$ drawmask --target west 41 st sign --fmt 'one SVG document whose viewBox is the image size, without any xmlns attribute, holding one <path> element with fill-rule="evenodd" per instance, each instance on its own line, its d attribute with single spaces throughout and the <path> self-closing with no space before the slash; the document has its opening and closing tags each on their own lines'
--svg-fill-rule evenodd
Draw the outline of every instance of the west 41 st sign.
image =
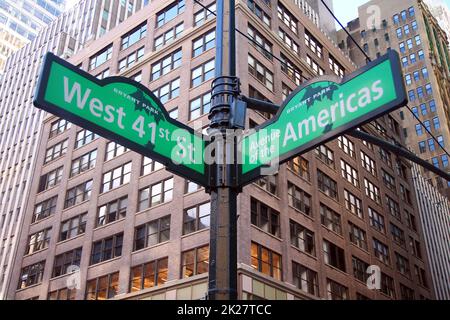
<svg viewBox="0 0 450 320">
<path fill-rule="evenodd" d="M 158 98 L 146 87 L 136 82 L 123 77 L 111 77 L 100 80 L 49 53 L 46 56 L 34 103 L 38 107 L 54 114 L 164 164 L 169 170 L 203 186 L 209 186 L 208 165 L 212 161 L 206 161 L 210 153 L 209 142 L 206 138 L 189 127 L 171 118 Z M 320 77 L 300 87 L 289 96 L 275 117 L 241 138 L 238 146 L 240 166 L 238 184 L 242 186 L 261 177 L 263 169 L 268 166 L 279 165 L 293 158 L 391 111 L 406 104 L 407 99 L 402 77 L 398 54 L 391 50 L 388 54 L 341 80 L 335 77 Z"/>
</svg>

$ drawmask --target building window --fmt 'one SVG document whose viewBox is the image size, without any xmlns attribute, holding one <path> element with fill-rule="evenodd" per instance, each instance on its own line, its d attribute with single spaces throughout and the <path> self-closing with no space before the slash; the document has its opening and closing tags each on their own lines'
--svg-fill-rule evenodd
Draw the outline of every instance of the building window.
<svg viewBox="0 0 450 320">
<path fill-rule="evenodd" d="M 191 181 L 187 180 L 185 180 L 185 189 L 184 193 L 187 194 L 195 192 L 201 189 L 202 187 L 199 185 Z"/>
<path fill-rule="evenodd" d="M 293 284 L 302 291 L 315 296 L 319 297 L 319 288 L 318 273 L 306 267 L 295 262 L 293 262 Z"/>
<path fill-rule="evenodd" d="M 255 226 L 261 229 L 265 232 L 269 233 L 277 237 L 280 237 L 280 216 L 279 212 L 273 209 L 259 201 L 251 197 L 251 223 Z"/>
<path fill-rule="evenodd" d="M 75 176 L 91 169 L 95 167 L 96 160 L 97 154 L 97 149 L 83 155 L 82 156 L 77 158 L 72 161 L 70 176 L 70 177 L 74 177 Z"/>
<path fill-rule="evenodd" d="M 136 266 L 131 268 L 130 288 L 130 292 L 134 292 L 146 289 L 165 284 L 168 278 L 168 258 L 162 258 L 151 262 Z"/>
<path fill-rule="evenodd" d="M 424 141 L 420 141 L 422 142 L 419 142 L 419 152 L 422 154 L 426 152 L 426 143 Z"/>
<path fill-rule="evenodd" d="M 370 222 L 370 224 L 373 228 L 382 233 L 384 233 L 386 232 L 385 225 L 385 220 L 383 216 L 371 208 L 369 206 L 368 211 Z"/>
<path fill-rule="evenodd" d="M 51 229 L 53 228 L 50 227 L 33 234 L 31 234 L 28 238 L 27 249 L 26 247 L 25 254 L 27 255 L 47 248 L 50 242 L 50 237 Z"/>
<path fill-rule="evenodd" d="M 169 21 L 175 18 L 180 14 L 184 12 L 185 6 L 185 1 L 183 0 L 177 0 L 156 14 L 156 28 L 158 28 L 162 26 Z"/>
<path fill-rule="evenodd" d="M 368 180 L 366 179 L 364 179 L 365 191 L 366 196 L 370 197 L 373 201 L 379 204 L 381 204 L 381 196 L 380 189 Z"/>
<path fill-rule="evenodd" d="M 422 136 L 423 135 L 423 131 L 422 126 L 421 124 L 416 124 L 415 128 L 416 132 L 417 137 L 418 136 Z"/>
<path fill-rule="evenodd" d="M 380 241 L 374 238 L 373 239 L 373 243 L 374 253 L 377 258 L 381 261 L 386 264 L 389 264 L 390 260 L 389 254 L 389 250 L 387 246 Z"/>
<path fill-rule="evenodd" d="M 388 196 L 386 196 L 386 201 L 389 213 L 401 221 L 401 217 L 400 208 L 398 203 Z"/>
<path fill-rule="evenodd" d="M 349 229 L 350 227 L 349 234 L 351 243 L 355 244 L 357 246 L 362 249 L 366 251 L 368 250 L 367 238 L 366 233 L 365 231 L 354 224 L 350 222 L 349 223 Z"/>
<path fill-rule="evenodd" d="M 138 206 L 140 212 L 148 208 L 164 203 L 171 201 L 173 196 L 173 182 L 174 184 L 173 178 L 170 178 L 152 185 L 139 191 Z"/>
<path fill-rule="evenodd" d="M 358 172 L 351 166 L 346 162 L 342 160 L 341 161 L 341 173 L 342 177 L 348 181 L 350 183 L 357 188 L 359 188 L 359 179 Z"/>
<path fill-rule="evenodd" d="M 168 111 L 170 118 L 175 119 L 175 120 L 179 118 L 178 117 L 179 112 L 178 107 L 177 107 L 173 109 L 169 111 Z"/>
<path fill-rule="evenodd" d="M 377 175 L 376 165 L 374 160 L 365 153 L 362 150 L 360 154 L 361 156 L 361 163 L 363 167 L 364 168 L 370 173 L 374 176 L 376 177 Z"/>
<path fill-rule="evenodd" d="M 345 255 L 344 250 L 330 242 L 324 239 L 323 242 L 323 247 L 324 259 L 325 263 L 339 269 L 340 270 L 345 272 L 346 271 L 345 262 Z"/>
<path fill-rule="evenodd" d="M 297 248 L 301 251 L 310 255 L 314 256 L 316 255 L 315 250 L 315 241 L 314 232 L 313 232 L 292 220 L 290 220 L 290 234 L 291 244 Z"/>
<path fill-rule="evenodd" d="M 47 173 L 42 176 L 41 175 L 39 182 L 38 193 L 43 192 L 41 191 L 47 190 L 55 186 L 60 183 L 62 179 L 63 167 L 63 166 L 60 167 Z"/>
<path fill-rule="evenodd" d="M 145 52 L 145 49 L 146 48 L 142 47 L 140 48 L 134 52 L 133 52 L 126 57 L 120 60 L 119 59 L 118 67 L 118 71 L 120 72 L 132 66 L 137 62 L 143 57 Z"/>
<path fill-rule="evenodd" d="M 381 292 L 392 298 L 395 298 L 395 291 L 394 282 L 393 278 L 390 277 L 383 273 L 381 275 Z"/>
<path fill-rule="evenodd" d="M 183 235 L 202 230 L 206 229 L 210 227 L 210 217 L 211 211 L 210 204 L 209 202 L 184 210 L 183 227 Z"/>
<path fill-rule="evenodd" d="M 174 52 L 164 57 L 155 63 L 151 65 L 151 79 L 149 80 L 153 81 L 159 79 L 160 77 L 181 66 L 182 58 L 182 51 L 183 50 L 179 49 Z"/>
<path fill-rule="evenodd" d="M 55 196 L 40 203 L 39 203 L 35 206 L 33 218 L 32 219 L 32 223 L 39 221 L 55 213 L 56 210 L 57 196 Z"/>
<path fill-rule="evenodd" d="M 273 278 L 277 280 L 282 280 L 282 264 L 281 255 L 278 254 L 256 243 L 252 242 L 251 247 L 251 266 L 256 270 Z"/>
<path fill-rule="evenodd" d="M 428 283 L 425 271 L 424 269 L 420 268 L 416 265 L 415 266 L 415 276 L 419 283 L 421 285 L 426 288 L 428 288 Z"/>
<path fill-rule="evenodd" d="M 45 164 L 62 156 L 66 154 L 68 146 L 68 139 L 54 145 L 46 150 L 46 153 L 44 163 Z"/>
<path fill-rule="evenodd" d="M 449 165 L 449 159 L 447 155 L 441 155 L 441 159 L 443 168 L 447 168 Z"/>
<path fill-rule="evenodd" d="M 159 88 L 152 92 L 156 95 L 155 96 L 159 98 L 162 103 L 166 103 L 166 102 L 179 96 L 180 86 L 180 78 L 177 78 Z"/>
<path fill-rule="evenodd" d="M 75 149 L 79 148 L 85 145 L 98 138 L 99 136 L 87 130 L 82 130 L 78 132 L 76 138 Z"/>
<path fill-rule="evenodd" d="M 98 67 L 107 61 L 112 57 L 112 51 L 113 47 L 112 44 L 90 58 L 89 70 L 92 70 Z"/>
<path fill-rule="evenodd" d="M 345 136 L 340 136 L 338 139 L 338 146 L 348 155 L 353 158 L 355 158 L 355 147 L 354 143 Z"/>
<path fill-rule="evenodd" d="M 108 161 L 118 156 L 119 156 L 128 151 L 128 149 L 119 144 L 115 142 L 111 141 L 106 146 L 105 162 L 106 161 Z"/>
<path fill-rule="evenodd" d="M 214 15 L 213 13 L 216 13 L 216 3 L 213 3 L 205 7 L 195 13 L 194 16 L 194 27 L 200 26 L 201 25 L 207 20 L 215 16 Z"/>
<path fill-rule="evenodd" d="M 87 212 L 82 214 L 74 217 L 65 221 L 61 222 L 61 227 L 59 237 L 59 241 L 64 241 L 85 233 L 87 220 Z"/>
<path fill-rule="evenodd" d="M 401 199 L 407 203 L 407 204 L 411 204 L 412 203 L 411 196 L 411 192 L 407 189 L 401 184 L 400 185 L 400 193 Z"/>
<path fill-rule="evenodd" d="M 417 90 L 417 95 L 419 99 L 423 99 L 424 97 L 423 87 L 418 87 Z"/>
<path fill-rule="evenodd" d="M 361 200 L 348 191 L 344 189 L 344 193 L 345 205 L 346 209 L 358 217 L 362 219 L 363 219 L 362 202 Z"/>
<path fill-rule="evenodd" d="M 282 84 L 282 98 L 284 102 L 291 93 L 292 93 L 292 89 L 291 89 L 286 85 L 283 83 Z"/>
<path fill-rule="evenodd" d="M 141 176 L 144 176 L 149 174 L 155 171 L 157 171 L 164 168 L 164 166 L 160 163 L 144 156 L 142 157 Z"/>
<path fill-rule="evenodd" d="M 170 240 L 170 215 L 149 222 L 135 228 L 134 251 L 137 251 L 149 247 L 151 247 L 157 244 L 165 242 Z"/>
<path fill-rule="evenodd" d="M 416 45 L 419 46 L 421 45 L 421 40 L 420 35 L 416 35 L 418 36 L 415 36 L 414 40 L 415 38 L 415 41 Z"/>
<path fill-rule="evenodd" d="M 101 193 L 103 193 L 116 188 L 122 185 L 129 183 L 131 175 L 132 161 L 125 164 L 108 172 L 104 173 L 102 178 Z"/>
<path fill-rule="evenodd" d="M 108 203 L 99 207 L 97 215 L 96 227 L 105 225 L 121 219 L 125 217 L 128 203 L 128 197 L 126 196 Z"/>
<path fill-rule="evenodd" d="M 307 63 L 317 75 L 321 75 L 320 76 L 325 74 L 325 70 L 321 67 L 308 55 L 307 56 Z"/>
<path fill-rule="evenodd" d="M 107 77 L 109 77 L 110 72 L 109 68 L 108 68 L 104 70 L 99 73 L 95 76 L 97 79 L 101 80 Z"/>
<path fill-rule="evenodd" d="M 334 168 L 334 153 L 331 149 L 324 145 L 321 145 L 315 149 L 315 153 L 318 158 L 326 164 L 331 167 Z"/>
<path fill-rule="evenodd" d="M 395 251 L 396 261 L 396 265 L 397 271 L 406 276 L 409 277 L 411 276 L 409 263 L 408 259 L 396 252 Z"/>
<path fill-rule="evenodd" d="M 183 252 L 181 259 L 182 263 L 181 270 L 181 278 L 187 278 L 208 272 L 209 264 L 209 246 L 207 245 L 202 247 Z"/>
<path fill-rule="evenodd" d="M 445 146 L 445 144 L 443 136 L 437 136 L 438 143 L 441 148 L 444 148 Z"/>
<path fill-rule="evenodd" d="M 310 181 L 310 179 L 309 162 L 305 159 L 303 157 L 299 156 L 290 161 L 289 160 L 288 166 L 295 174 L 301 177 L 307 181 Z"/>
<path fill-rule="evenodd" d="M 252 12 L 265 24 L 269 27 L 271 26 L 271 20 L 270 16 L 263 11 L 255 2 L 255 0 L 248 0 L 247 3 L 247 5 Z"/>
<path fill-rule="evenodd" d="M 254 183 L 266 191 L 276 196 L 277 196 L 277 187 L 278 175 L 272 175 L 270 176 L 265 176 L 257 181 Z"/>
<path fill-rule="evenodd" d="M 208 50 L 215 47 L 215 29 L 213 29 L 201 36 L 193 40 L 193 46 L 192 57 L 196 57 Z"/>
<path fill-rule="evenodd" d="M 387 188 L 394 192 L 396 192 L 396 185 L 395 178 L 382 169 L 382 173 L 383 181 Z"/>
<path fill-rule="evenodd" d="M 24 267 L 21 271 L 21 275 L 19 279 L 18 287 L 17 289 L 19 290 L 39 283 L 42 282 L 44 271 L 45 265 L 45 261 L 43 261 Z"/>
<path fill-rule="evenodd" d="M 64 119 L 60 119 L 53 122 L 52 123 L 50 129 L 49 139 L 53 138 L 57 136 L 63 132 L 67 130 L 71 127 L 71 123 Z"/>
<path fill-rule="evenodd" d="M 64 288 L 63 289 L 59 289 L 55 291 L 49 292 L 47 300 L 75 300 L 76 296 L 76 289 L 72 289 Z"/>
<path fill-rule="evenodd" d="M 397 14 L 396 13 L 393 17 L 393 23 L 397 25 L 398 23 L 399 25 L 399 15 Z"/>
<path fill-rule="evenodd" d="M 256 60 L 256 59 L 252 57 L 254 56 L 248 55 L 248 64 L 249 72 L 265 85 L 268 90 L 273 91 L 274 86 L 274 82 L 273 73 L 270 71 Z"/>
<path fill-rule="evenodd" d="M 405 79 L 406 85 L 411 85 L 412 83 L 412 79 L 411 74 L 407 74 L 406 76 L 405 74 Z"/>
<path fill-rule="evenodd" d="M 260 32 L 255 29 L 252 25 L 248 24 L 247 33 L 250 38 L 254 40 L 253 41 L 257 43 L 259 45 L 256 45 L 252 42 L 250 42 L 254 47 L 264 55 L 267 59 L 272 60 L 272 43 L 267 40 L 264 36 L 262 36 Z"/>
<path fill-rule="evenodd" d="M 403 67 L 407 67 L 409 63 L 408 61 L 408 57 L 402 57 L 402 63 Z"/>
<path fill-rule="evenodd" d="M 323 54 L 323 47 L 318 40 L 314 37 L 306 30 L 305 31 L 305 43 L 307 47 L 321 59 Z"/>
<path fill-rule="evenodd" d="M 114 273 L 94 279 L 88 281 L 86 287 L 86 300 L 104 300 L 114 298 L 119 292 L 119 272 Z"/>
<path fill-rule="evenodd" d="M 331 230 L 336 233 L 341 235 L 342 233 L 341 216 L 333 210 L 326 206 L 322 204 L 320 204 L 320 208 L 321 220 L 322 225 L 328 229 Z"/>
<path fill-rule="evenodd" d="M 327 280 L 327 296 L 328 300 L 345 300 L 349 299 L 349 297 L 348 288 L 332 280 L 328 279 Z"/>
<path fill-rule="evenodd" d="M 107 261 L 114 258 L 122 256 L 123 237 L 123 233 L 120 233 L 111 237 L 105 238 L 101 240 L 94 242 L 92 246 L 92 251 L 91 255 L 90 266 L 101 262 Z"/>
<path fill-rule="evenodd" d="M 299 47 L 298 45 L 284 30 L 280 28 L 278 34 L 281 39 L 287 47 L 288 47 L 294 52 L 295 52 L 297 55 L 299 51 Z"/>
<path fill-rule="evenodd" d="M 122 50 L 126 49 L 134 44 L 146 36 L 147 30 L 147 22 L 144 22 L 144 23 L 134 29 L 126 34 L 126 35 L 122 36 L 121 41 L 121 48 Z"/>
<path fill-rule="evenodd" d="M 277 10 L 279 19 L 293 32 L 297 35 L 297 26 L 298 22 L 296 18 L 279 2 L 278 3 Z"/>
<path fill-rule="evenodd" d="M 198 97 L 190 102 L 190 109 L 189 120 L 193 120 L 198 118 L 201 116 L 210 112 L 211 102 L 211 92 L 208 92 Z"/>
<path fill-rule="evenodd" d="M 354 256 L 352 256 L 353 276 L 357 279 L 365 283 L 366 283 L 368 276 L 366 272 L 369 266 L 369 264 L 359 259 Z"/>
<path fill-rule="evenodd" d="M 74 271 L 71 266 L 80 266 L 81 256 L 82 252 L 82 248 L 80 247 L 75 249 L 55 256 L 54 265 L 52 273 L 52 278 L 54 278 Z"/>
<path fill-rule="evenodd" d="M 213 78 L 215 73 L 215 60 L 211 60 L 191 70 L 191 88 L 195 87 Z"/>
<path fill-rule="evenodd" d="M 417 54 L 419 59 L 420 60 L 424 60 L 425 58 L 424 52 L 423 50 L 419 50 Z"/>
<path fill-rule="evenodd" d="M 319 190 L 323 192 L 328 196 L 334 199 L 338 200 L 337 184 L 336 181 L 335 181 L 321 171 L 319 169 L 317 172 Z"/>
<path fill-rule="evenodd" d="M 337 76 L 343 78 L 345 74 L 344 68 L 342 66 L 334 57 L 330 55 L 329 58 L 329 66 L 330 70 L 334 72 Z"/>
<path fill-rule="evenodd" d="M 400 298 L 403 300 L 415 300 L 415 297 L 414 290 L 411 289 L 407 287 L 402 284 L 400 284 Z"/>
<path fill-rule="evenodd" d="M 311 196 L 301 189 L 292 183 L 288 181 L 288 195 L 289 205 L 292 207 L 309 216 L 311 216 L 312 210 L 312 200 Z"/>
<path fill-rule="evenodd" d="M 154 49 L 155 51 L 167 44 L 178 38 L 184 30 L 184 26 L 183 22 L 182 22 L 154 39 Z"/>
<path fill-rule="evenodd" d="M 92 190 L 93 180 L 90 180 L 67 190 L 66 195 L 65 203 L 64 205 L 64 209 L 66 209 L 81 203 L 90 199 L 91 194 Z"/>
<path fill-rule="evenodd" d="M 291 80 L 297 85 L 299 86 L 302 82 L 302 74 L 300 70 L 282 53 L 280 53 L 280 58 L 282 61 L 281 65 L 281 69 L 289 78 Z"/>
</svg>

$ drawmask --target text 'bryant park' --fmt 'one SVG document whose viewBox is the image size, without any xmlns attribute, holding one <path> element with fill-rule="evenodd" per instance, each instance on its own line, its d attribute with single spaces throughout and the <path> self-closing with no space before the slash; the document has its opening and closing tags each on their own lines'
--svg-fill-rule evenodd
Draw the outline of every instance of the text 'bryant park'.
<svg viewBox="0 0 450 320">
<path fill-rule="evenodd" d="M 448 0 L 77 0 L 0 1 L 0 300 L 145 300 L 172 318 L 278 317 L 290 307 L 317 300 L 450 300 L 450 4 Z M 164 306 L 160 300 L 179 301 Z"/>
</svg>

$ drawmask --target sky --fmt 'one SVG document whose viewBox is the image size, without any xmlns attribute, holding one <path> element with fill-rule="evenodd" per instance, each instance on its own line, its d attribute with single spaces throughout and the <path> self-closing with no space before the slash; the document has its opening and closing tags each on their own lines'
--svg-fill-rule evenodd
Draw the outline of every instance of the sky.
<svg viewBox="0 0 450 320">
<path fill-rule="evenodd" d="M 358 7 L 363 4 L 368 2 L 368 0 L 334 0 L 333 2 L 334 12 L 337 18 L 342 22 L 344 26 L 350 21 L 357 17 L 358 13 Z M 434 2 L 440 3 L 441 2 L 445 3 L 450 9 L 450 0 L 435 0 Z M 396 0 L 391 0 L 394 1 Z"/>
</svg>

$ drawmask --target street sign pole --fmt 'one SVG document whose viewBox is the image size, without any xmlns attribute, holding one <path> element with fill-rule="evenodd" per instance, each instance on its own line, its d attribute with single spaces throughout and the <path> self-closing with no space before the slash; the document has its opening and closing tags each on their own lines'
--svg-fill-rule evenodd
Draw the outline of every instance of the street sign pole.
<svg viewBox="0 0 450 320">
<path fill-rule="evenodd" d="M 239 92 L 239 82 L 236 77 L 235 60 L 235 0 L 217 0 L 216 34 L 216 44 L 215 79 L 212 85 L 212 106 L 209 117 L 210 121 L 209 135 L 214 139 L 215 151 L 215 163 L 210 166 L 211 222 L 210 230 L 208 300 L 237 300 L 237 196 L 238 192 L 236 183 L 237 171 L 236 140 L 227 136 L 227 130 L 232 129 L 230 119 L 232 103 L 237 99 Z"/>
</svg>

